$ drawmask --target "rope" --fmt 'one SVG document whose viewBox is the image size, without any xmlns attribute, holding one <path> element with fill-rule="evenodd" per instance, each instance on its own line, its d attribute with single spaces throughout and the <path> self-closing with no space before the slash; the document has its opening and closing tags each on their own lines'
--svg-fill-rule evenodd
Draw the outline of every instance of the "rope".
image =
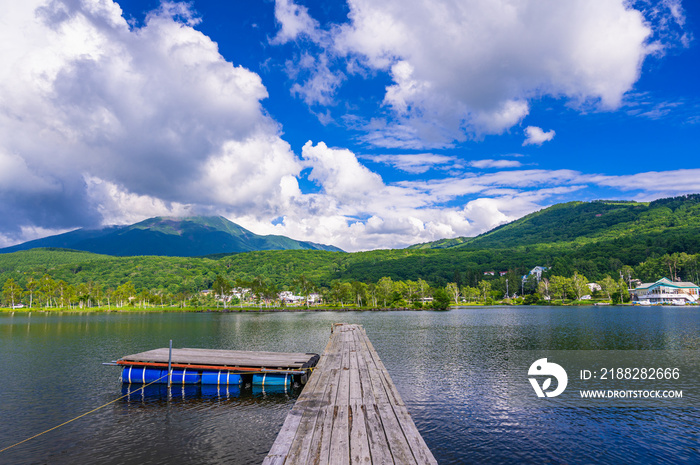
<svg viewBox="0 0 700 465">
<path fill-rule="evenodd" d="M 1 453 L 15 447 L 47 433 L 57 429 L 63 426 L 88 415 L 120 400 L 131 395 L 132 394 L 153 384 L 168 376 L 167 374 L 149 383 L 142 386 L 120 397 L 101 406 L 87 412 L 79 416 L 67 421 L 47 430 L 9 446 L 2 449 L 0 449 L 0 453 Z"/>
<path fill-rule="evenodd" d="M 135 393 L 140 390 L 153 384 L 170 375 L 167 374 L 157 379 L 134 390 L 120 397 L 101 406 L 87 412 L 79 416 L 58 425 L 14 444 L 10 446 L 0 449 L 0 453 L 1 453 L 17 446 L 36 438 L 42 435 L 57 429 L 72 422 L 88 415 Z M 260 374 L 263 374 L 267 372 L 261 371 Z M 310 370 L 313 371 L 314 367 L 311 367 Z"/>
</svg>

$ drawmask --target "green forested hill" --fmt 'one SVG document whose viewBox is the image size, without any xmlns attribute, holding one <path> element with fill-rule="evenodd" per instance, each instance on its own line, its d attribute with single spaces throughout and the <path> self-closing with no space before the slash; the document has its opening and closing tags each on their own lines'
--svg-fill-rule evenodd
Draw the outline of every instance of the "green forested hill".
<svg viewBox="0 0 700 465">
<path fill-rule="evenodd" d="M 572 247 L 582 246 L 587 244 L 625 241 L 629 238 L 650 248 L 652 253 L 663 252 L 676 241 L 682 249 L 697 247 L 697 234 L 700 230 L 700 194 L 676 198 L 663 199 L 648 203 L 611 201 L 573 202 L 556 205 L 531 214 L 513 222 L 496 228 L 477 237 L 449 239 L 411 246 L 416 249 L 468 249 L 475 250 L 540 245 L 553 246 L 557 244 Z"/>
<path fill-rule="evenodd" d="M 548 266 L 552 274 L 570 277 L 575 271 L 591 280 L 601 279 L 607 275 L 618 276 L 624 266 L 632 267 L 637 278 L 647 281 L 676 273 L 688 280 L 697 280 L 700 249 L 700 194 L 645 203 L 623 202 L 573 202 L 550 207 L 472 239 L 452 239 L 406 249 L 348 253 L 313 250 L 285 250 L 263 251 L 195 258 L 154 256 L 118 257 L 63 250 L 39 249 L 0 255 L 0 283 L 11 277 L 23 285 L 29 277 L 40 277 L 45 274 L 72 284 L 94 281 L 106 287 L 115 287 L 130 281 L 138 289 L 189 292 L 210 288 L 217 275 L 227 278 L 230 282 L 260 280 L 279 287 L 292 287 L 297 277 L 304 276 L 318 286 L 330 287 L 334 281 L 375 283 L 386 276 L 396 280 L 425 280 L 434 285 L 444 285 L 449 282 L 472 285 L 484 278 L 484 271 L 508 271 L 513 276 L 520 276 L 537 265 Z"/>
</svg>

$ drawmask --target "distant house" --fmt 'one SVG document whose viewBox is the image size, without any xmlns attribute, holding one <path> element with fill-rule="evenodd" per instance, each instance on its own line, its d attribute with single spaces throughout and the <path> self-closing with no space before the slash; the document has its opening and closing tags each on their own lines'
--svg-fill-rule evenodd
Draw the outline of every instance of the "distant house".
<svg viewBox="0 0 700 465">
<path fill-rule="evenodd" d="M 304 297 L 302 296 L 295 295 L 290 291 L 283 291 L 278 294 L 279 300 L 285 303 L 296 304 L 297 304 L 304 301 Z"/>
<path fill-rule="evenodd" d="M 482 274 L 486 275 L 495 276 L 495 271 L 486 271 Z"/>
<path fill-rule="evenodd" d="M 501 277 L 506 275 L 507 273 L 507 271 L 500 271 L 499 273 L 499 277 L 500 275 Z"/>
<path fill-rule="evenodd" d="M 684 305 L 690 303 L 697 303 L 700 296 L 700 287 L 694 283 L 688 282 L 673 282 L 666 278 L 663 278 L 653 283 L 643 283 L 632 291 L 632 303 L 661 304 Z"/>
<path fill-rule="evenodd" d="M 587 285 L 592 293 L 596 291 L 601 291 L 602 289 L 602 288 L 599 284 L 595 283 L 588 283 Z"/>
<path fill-rule="evenodd" d="M 535 276 L 538 283 L 540 282 L 542 278 L 542 274 L 549 268 L 541 266 L 536 266 L 527 274 L 522 277 L 522 282 L 526 281 L 529 277 L 533 275 Z"/>
</svg>

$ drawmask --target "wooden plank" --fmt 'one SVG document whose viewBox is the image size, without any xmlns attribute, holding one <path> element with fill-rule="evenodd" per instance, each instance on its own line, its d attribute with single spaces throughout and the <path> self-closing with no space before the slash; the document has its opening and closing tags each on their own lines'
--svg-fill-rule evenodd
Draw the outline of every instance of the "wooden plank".
<svg viewBox="0 0 700 465">
<path fill-rule="evenodd" d="M 394 464 L 391 452 L 379 413 L 376 404 L 361 405 L 365 419 L 365 423 L 372 464 Z"/>
<path fill-rule="evenodd" d="M 331 337 L 318 364 L 290 413 L 264 463 L 268 465 L 277 464 L 299 464 L 436 464 L 435 459 L 422 438 L 382 362 L 361 326 L 357 325 L 334 325 Z"/>
<path fill-rule="evenodd" d="M 329 464 L 333 463 L 330 456 L 331 444 L 334 423 L 337 413 L 336 409 L 340 378 L 342 370 L 342 351 L 344 346 L 341 332 L 333 333 L 336 338 L 336 343 L 334 346 L 334 351 L 331 355 L 334 363 L 330 366 L 331 374 L 330 384 L 327 396 L 328 401 L 328 405 L 323 407 L 323 421 L 320 428 L 315 432 L 313 441 L 317 441 L 318 445 L 316 450 L 316 454 L 311 456 L 312 460 L 310 463 Z"/>
<path fill-rule="evenodd" d="M 326 394 L 332 372 L 329 368 L 334 364 L 336 356 L 330 355 L 321 359 L 287 418 L 271 449 L 263 463 L 267 465 L 282 464 L 289 458 L 293 463 L 309 463 L 312 444 L 311 437 L 316 428 L 316 424 L 323 421 L 323 406 L 329 403 Z M 331 339 L 325 348 L 326 352 L 332 351 L 337 341 Z M 297 437 L 302 439 L 295 441 Z"/>
<path fill-rule="evenodd" d="M 331 434 L 329 462 L 334 465 L 349 465 L 350 458 L 349 423 L 349 406 L 345 404 L 339 404 L 334 407 L 334 419 Z"/>
<path fill-rule="evenodd" d="M 393 409 L 390 404 L 381 404 L 376 406 L 387 440 L 394 462 L 400 464 L 415 464 L 417 463 L 396 417 Z"/>
<path fill-rule="evenodd" d="M 350 462 L 353 464 L 367 464 L 372 463 L 372 458 L 370 450 L 365 416 L 361 402 L 351 402 L 349 409 L 349 434 Z"/>
<path fill-rule="evenodd" d="M 410 448 L 418 464 L 432 464 L 437 465 L 437 461 L 432 454 L 424 440 L 418 431 L 409 412 L 405 409 L 395 409 L 395 413 L 403 431 L 406 439 Z"/>
<path fill-rule="evenodd" d="M 313 354 L 291 353 L 253 352 L 200 349 L 172 349 L 172 363 L 184 364 L 212 365 L 227 366 L 258 367 L 277 368 L 299 368 L 308 363 L 317 355 Z M 166 363 L 169 358 L 169 348 L 162 348 L 122 357 L 122 361 L 132 361 Z"/>
<path fill-rule="evenodd" d="M 303 411 L 303 416 L 296 434 L 301 438 L 290 445 L 288 456 L 290 461 L 298 463 L 309 463 L 313 445 L 313 432 L 324 420 L 322 407 L 330 404 L 328 397 L 332 394 L 329 392 L 330 386 L 331 370 L 323 369 L 312 375 L 307 386 L 295 405 L 294 408 L 300 407 Z M 329 358 L 323 359 L 324 365 L 334 362 Z"/>
</svg>

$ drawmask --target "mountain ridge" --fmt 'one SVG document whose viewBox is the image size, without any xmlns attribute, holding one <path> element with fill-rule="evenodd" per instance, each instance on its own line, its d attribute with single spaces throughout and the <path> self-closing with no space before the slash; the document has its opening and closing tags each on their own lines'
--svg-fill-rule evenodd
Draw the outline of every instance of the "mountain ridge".
<svg viewBox="0 0 700 465">
<path fill-rule="evenodd" d="M 303 249 L 342 252 L 339 248 L 307 241 L 300 241 L 278 235 L 258 235 L 221 216 L 162 217 L 149 218 L 135 224 L 120 226 L 110 226 L 94 229 L 82 229 L 47 237 L 0 249 L 0 253 L 8 253 L 36 248 L 63 248 L 115 256 L 140 256 L 145 255 L 190 257 L 267 250 L 292 250 Z"/>
</svg>

